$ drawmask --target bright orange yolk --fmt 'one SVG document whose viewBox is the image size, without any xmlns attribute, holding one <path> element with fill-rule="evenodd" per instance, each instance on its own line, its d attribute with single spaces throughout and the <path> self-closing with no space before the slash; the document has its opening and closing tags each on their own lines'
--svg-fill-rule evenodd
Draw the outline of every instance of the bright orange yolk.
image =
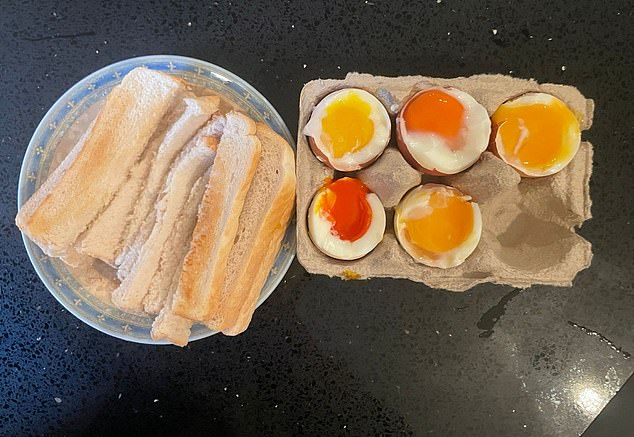
<svg viewBox="0 0 634 437">
<path fill-rule="evenodd" d="M 438 254 L 452 250 L 464 243 L 473 230 L 473 210 L 471 204 L 466 200 L 452 192 L 442 191 L 436 191 L 431 193 L 428 206 L 432 211 L 418 219 L 410 219 L 405 221 L 405 235 L 408 241 L 426 253 Z"/>
<path fill-rule="evenodd" d="M 572 132 L 579 132 L 578 120 L 566 105 L 556 99 L 549 103 L 539 103 L 523 105 L 502 104 L 492 116 L 492 122 L 499 127 L 497 136 L 501 139 L 506 157 L 518 161 L 528 168 L 534 169 L 545 170 L 566 159 L 572 153 L 569 138 Z"/>
<path fill-rule="evenodd" d="M 464 107 L 461 102 L 451 95 L 440 89 L 434 89 L 420 93 L 411 99 L 406 106 L 403 112 L 403 117 L 405 122 L 405 126 L 408 131 L 415 131 L 438 134 L 448 140 L 454 140 L 459 135 L 464 123 Z"/>
<path fill-rule="evenodd" d="M 365 235 L 372 221 L 372 209 L 367 199 L 368 189 L 363 183 L 356 179 L 346 177 L 324 186 L 319 194 L 319 198 L 316 204 L 316 212 L 325 217 L 331 224 L 331 232 L 342 240 L 355 241 Z"/>
<path fill-rule="evenodd" d="M 340 158 L 349 153 L 353 153 L 362 149 L 370 142 L 374 135 L 374 126 L 373 121 L 369 118 L 372 111 L 371 105 L 356 94 L 354 93 L 347 93 L 338 98 L 330 104 L 325 110 L 326 114 L 322 121 L 322 128 L 321 141 L 330 147 L 333 157 Z"/>
</svg>

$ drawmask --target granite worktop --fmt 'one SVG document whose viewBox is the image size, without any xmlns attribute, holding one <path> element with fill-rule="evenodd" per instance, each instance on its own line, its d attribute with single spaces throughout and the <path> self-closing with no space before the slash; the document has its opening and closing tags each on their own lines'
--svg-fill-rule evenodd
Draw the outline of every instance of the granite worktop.
<svg viewBox="0 0 634 437">
<path fill-rule="evenodd" d="M 581 434 L 634 371 L 634 303 L 632 143 L 634 86 L 631 1 L 514 2 L 433 0 L 424 2 L 360 1 L 315 2 L 217 1 L 88 2 L 8 2 L 0 16 L 0 270 L 0 435 L 110 434 L 329 435 L 361 435 L 390 434 L 571 436 Z M 257 311 L 250 330 L 234 339 L 216 335 L 183 348 L 127 343 L 101 333 L 74 318 L 47 291 L 30 264 L 14 221 L 18 175 L 23 153 L 40 118 L 67 88 L 96 69 L 131 56 L 165 53 L 200 58 L 231 70 L 258 88 L 279 111 L 294 134 L 297 128 L 298 98 L 303 83 L 315 78 L 341 78 L 350 70 L 386 75 L 419 74 L 448 77 L 492 72 L 574 85 L 596 102 L 594 126 L 583 135 L 596 146 L 591 187 L 593 218 L 578 231 L 594 245 L 592 267 L 579 273 L 572 288 L 537 286 L 524 290 L 484 284 L 464 293 L 453 293 L 402 280 L 345 281 L 307 274 L 296 261 L 270 299 Z"/>
</svg>

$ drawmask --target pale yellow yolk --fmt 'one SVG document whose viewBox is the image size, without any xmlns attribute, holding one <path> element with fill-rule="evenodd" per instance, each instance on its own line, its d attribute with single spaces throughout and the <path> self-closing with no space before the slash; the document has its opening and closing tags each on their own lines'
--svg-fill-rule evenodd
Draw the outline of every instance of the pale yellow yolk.
<svg viewBox="0 0 634 437">
<path fill-rule="evenodd" d="M 367 102 L 354 93 L 349 93 L 337 99 L 328 106 L 325 111 L 326 115 L 322 120 L 322 129 L 321 140 L 325 145 L 329 146 L 334 158 L 340 158 L 349 153 L 353 153 L 362 149 L 370 142 L 374 135 L 374 122 L 369 118 L 372 111 L 372 106 Z"/>
<path fill-rule="evenodd" d="M 462 197 L 452 192 L 438 191 L 431 193 L 428 207 L 432 210 L 420 218 L 405 220 L 405 237 L 412 244 L 424 252 L 430 254 L 439 254 L 453 250 L 465 242 L 473 230 L 474 219 L 472 205 Z"/>
<path fill-rule="evenodd" d="M 502 104 L 492 116 L 493 123 L 498 126 L 498 136 L 502 141 L 506 159 L 520 163 L 527 168 L 539 170 L 546 170 L 556 164 L 566 160 L 572 151 L 570 137 L 574 133 L 579 133 L 579 121 L 566 105 L 554 98 L 551 102 L 522 105 Z"/>
</svg>

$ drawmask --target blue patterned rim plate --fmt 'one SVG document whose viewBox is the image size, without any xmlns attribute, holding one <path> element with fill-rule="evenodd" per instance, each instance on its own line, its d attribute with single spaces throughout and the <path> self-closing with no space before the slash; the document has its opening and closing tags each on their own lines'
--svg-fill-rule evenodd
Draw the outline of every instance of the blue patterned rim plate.
<svg viewBox="0 0 634 437">
<path fill-rule="evenodd" d="M 134 58 L 115 63 L 92 73 L 69 89 L 51 108 L 39 124 L 27 148 L 21 168 L 18 190 L 18 206 L 22 205 L 47 178 L 54 152 L 61 139 L 76 120 L 94 104 L 102 101 L 109 92 L 131 69 L 142 66 L 175 75 L 189 82 L 215 91 L 234 103 L 255 120 L 266 123 L 294 147 L 294 141 L 282 118 L 269 102 L 254 88 L 238 76 L 210 63 L 187 57 L 163 55 L 154 55 Z M 164 341 L 153 341 L 149 335 L 153 318 L 127 313 L 105 304 L 82 286 L 78 282 L 59 259 L 49 257 L 23 234 L 23 240 L 30 260 L 40 278 L 54 297 L 71 313 L 90 326 L 112 336 L 128 341 L 150 344 L 168 344 Z M 295 253 L 295 236 L 294 223 L 287 230 L 282 246 L 260 295 L 257 306 L 261 305 L 275 289 L 290 266 Z M 201 325 L 193 325 L 190 341 L 207 337 L 216 333 Z"/>
</svg>

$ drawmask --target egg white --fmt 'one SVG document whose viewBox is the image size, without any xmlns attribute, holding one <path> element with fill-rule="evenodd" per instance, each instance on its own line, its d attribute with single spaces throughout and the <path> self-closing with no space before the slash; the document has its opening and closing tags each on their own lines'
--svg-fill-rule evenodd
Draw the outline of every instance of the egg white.
<svg viewBox="0 0 634 437">
<path fill-rule="evenodd" d="M 334 169 L 341 171 L 355 171 L 361 169 L 363 165 L 379 156 L 388 144 L 391 133 L 391 123 L 389 115 L 382 103 L 374 96 L 365 90 L 350 88 L 336 91 L 328 95 L 319 102 L 314 109 L 308 122 L 303 129 L 304 135 L 312 137 L 317 148 L 327 157 L 330 164 Z M 370 105 L 371 109 L 369 117 L 374 126 L 374 135 L 368 144 L 357 152 L 349 152 L 338 158 L 334 157 L 330 147 L 321 140 L 322 129 L 322 121 L 326 116 L 326 110 L 335 100 L 354 94 Z M 323 160 L 319 155 L 318 159 Z"/>
<path fill-rule="evenodd" d="M 472 254 L 480 241 L 482 229 L 482 221 L 481 214 L 478 204 L 474 202 L 470 202 L 473 214 L 473 229 L 464 242 L 450 251 L 439 253 L 437 259 L 430 258 L 423 253 L 411 242 L 405 236 L 406 221 L 421 217 L 432 212 L 432 208 L 429 205 L 430 197 L 433 192 L 441 190 L 449 190 L 459 194 L 463 199 L 470 201 L 471 197 L 466 195 L 451 187 L 438 184 L 426 184 L 417 187 L 410 191 L 401 201 L 395 210 L 394 221 L 394 228 L 397 239 L 405 251 L 416 261 L 428 266 L 446 269 L 460 265 Z"/>
<path fill-rule="evenodd" d="M 373 250 L 381 241 L 385 232 L 386 220 L 385 212 L 382 203 L 376 194 L 372 193 L 367 193 L 366 198 L 371 208 L 372 214 L 370 226 L 364 235 L 355 241 L 342 240 L 331 230 L 332 226 L 331 222 L 326 218 L 322 216 L 316 206 L 318 199 L 323 193 L 321 190 L 313 199 L 310 206 L 308 216 L 308 228 L 310 237 L 314 244 L 325 254 L 333 258 L 344 260 L 354 260 L 363 257 Z"/>
<path fill-rule="evenodd" d="M 535 177 L 547 176 L 559 172 L 569 164 L 575 156 L 579 148 L 581 139 L 581 135 L 579 122 L 570 125 L 564 136 L 564 147 L 569 150 L 569 154 L 562 160 L 545 169 L 534 169 L 527 167 L 514 155 L 508 156 L 501 134 L 496 134 L 495 145 L 498 154 L 503 160 L 526 176 Z M 566 105 L 563 101 L 549 94 L 543 93 L 527 93 L 503 104 L 503 106 L 511 108 L 541 104 L 549 106 L 556 102 Z"/>
<path fill-rule="evenodd" d="M 447 88 L 437 87 L 424 90 L 429 91 L 435 89 L 439 89 L 457 99 L 464 106 L 463 124 L 460 141 L 463 147 L 457 151 L 452 150 L 447 141 L 443 136 L 433 133 L 417 132 L 408 132 L 404 118 L 399 116 L 398 121 L 402 140 L 412 157 L 424 168 L 446 174 L 456 174 L 468 168 L 475 163 L 488 146 L 491 129 L 491 123 L 487 110 L 470 95 L 454 88 Z"/>
</svg>

